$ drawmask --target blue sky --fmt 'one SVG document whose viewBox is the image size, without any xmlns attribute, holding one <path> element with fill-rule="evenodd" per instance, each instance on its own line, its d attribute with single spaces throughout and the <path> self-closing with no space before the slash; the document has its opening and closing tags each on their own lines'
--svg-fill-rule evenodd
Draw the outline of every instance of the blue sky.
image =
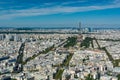
<svg viewBox="0 0 120 80">
<path fill-rule="evenodd" d="M 42 27 L 47 26 L 60 26 L 64 27 L 73 26 L 77 26 L 77 23 L 80 21 L 84 24 L 88 25 L 86 26 L 100 25 L 100 26 L 104 24 L 113 26 L 114 25 L 119 25 L 120 23 L 120 0 L 0 0 L 0 26 L 13 26 L 17 27 L 23 26 L 21 27 L 28 26 L 38 26 Z"/>
</svg>

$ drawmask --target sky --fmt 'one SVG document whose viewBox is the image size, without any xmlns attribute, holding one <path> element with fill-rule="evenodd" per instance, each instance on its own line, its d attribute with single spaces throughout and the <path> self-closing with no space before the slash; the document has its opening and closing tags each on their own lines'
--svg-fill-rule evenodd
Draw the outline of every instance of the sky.
<svg viewBox="0 0 120 80">
<path fill-rule="evenodd" d="M 82 26 L 109 26 L 114 26 L 112 27 L 119 26 L 120 24 L 120 0 L 0 0 L 0 26 L 5 26 L 3 27 L 10 26 L 21 27 L 28 26 L 28 27 L 32 26 L 45 27 L 45 26 L 50 27 L 52 26 L 57 27 L 59 26 L 64 27 L 73 26 L 77 26 L 79 22 L 80 22 L 85 25 Z"/>
</svg>

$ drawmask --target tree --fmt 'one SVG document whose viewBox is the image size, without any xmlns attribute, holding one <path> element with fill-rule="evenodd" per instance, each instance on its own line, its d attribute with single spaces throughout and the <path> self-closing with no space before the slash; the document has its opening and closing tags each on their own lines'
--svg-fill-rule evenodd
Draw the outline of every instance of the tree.
<svg viewBox="0 0 120 80">
<path fill-rule="evenodd" d="M 89 75 L 84 79 L 87 80 L 94 80 L 92 75 L 91 74 L 87 74 Z"/>
<path fill-rule="evenodd" d="M 120 80 L 120 74 L 117 75 L 118 79 L 119 80 Z"/>
</svg>

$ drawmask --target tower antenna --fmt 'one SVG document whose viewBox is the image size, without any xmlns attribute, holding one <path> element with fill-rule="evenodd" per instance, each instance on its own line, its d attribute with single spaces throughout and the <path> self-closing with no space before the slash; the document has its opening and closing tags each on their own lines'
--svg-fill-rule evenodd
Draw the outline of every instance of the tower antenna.
<svg viewBox="0 0 120 80">
<path fill-rule="evenodd" d="M 78 30 L 80 35 L 82 33 L 82 29 L 81 22 L 79 22 L 79 29 Z"/>
</svg>

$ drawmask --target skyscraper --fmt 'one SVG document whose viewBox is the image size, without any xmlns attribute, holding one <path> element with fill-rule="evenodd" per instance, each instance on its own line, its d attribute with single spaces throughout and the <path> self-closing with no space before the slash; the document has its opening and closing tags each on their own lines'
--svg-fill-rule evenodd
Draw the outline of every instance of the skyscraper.
<svg viewBox="0 0 120 80">
<path fill-rule="evenodd" d="M 83 37 L 82 34 L 82 29 L 81 22 L 79 22 L 78 34 L 77 41 L 80 42 L 81 42 Z"/>
<path fill-rule="evenodd" d="M 82 29 L 81 22 L 79 22 L 79 29 L 78 27 L 79 34 L 82 34 Z"/>
</svg>

